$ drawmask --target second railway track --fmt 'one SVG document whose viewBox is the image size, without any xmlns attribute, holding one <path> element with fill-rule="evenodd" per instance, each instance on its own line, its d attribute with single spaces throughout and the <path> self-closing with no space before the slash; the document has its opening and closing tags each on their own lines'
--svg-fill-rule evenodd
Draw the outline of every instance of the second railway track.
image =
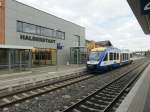
<svg viewBox="0 0 150 112">
<path fill-rule="evenodd" d="M 88 96 L 71 106 L 63 111 L 64 112 L 111 112 L 115 111 L 116 108 L 113 107 L 118 99 L 122 97 L 123 93 L 127 91 L 125 90 L 128 89 L 135 81 L 144 70 L 147 66 L 149 63 L 148 61 L 147 63 L 143 63 L 141 66 L 137 66 L 134 70 L 127 73 L 123 74 L 118 78 L 114 80 L 108 84 L 104 85 L 102 88 L 98 89 L 94 92 Z"/>
</svg>

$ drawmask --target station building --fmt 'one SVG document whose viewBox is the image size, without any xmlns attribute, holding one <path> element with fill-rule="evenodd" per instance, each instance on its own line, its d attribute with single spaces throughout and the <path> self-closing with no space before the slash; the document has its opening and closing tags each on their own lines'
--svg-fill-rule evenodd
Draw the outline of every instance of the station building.
<svg viewBox="0 0 150 112">
<path fill-rule="evenodd" d="M 70 61 L 70 49 L 73 47 L 84 47 L 85 45 L 85 28 L 81 26 L 65 20 L 37 9 L 24 4 L 19 2 L 15 0 L 0 0 L 0 68 L 7 68 L 12 69 L 16 67 L 25 67 L 23 66 L 30 67 L 44 65 L 48 65 L 65 64 Z"/>
</svg>

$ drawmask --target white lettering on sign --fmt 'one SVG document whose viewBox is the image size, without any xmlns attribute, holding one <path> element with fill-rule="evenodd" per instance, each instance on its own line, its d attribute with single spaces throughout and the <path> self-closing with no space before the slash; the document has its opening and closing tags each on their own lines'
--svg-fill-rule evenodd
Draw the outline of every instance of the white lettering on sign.
<svg viewBox="0 0 150 112">
<path fill-rule="evenodd" d="M 150 10 L 150 1 L 144 8 L 145 11 Z"/>
</svg>

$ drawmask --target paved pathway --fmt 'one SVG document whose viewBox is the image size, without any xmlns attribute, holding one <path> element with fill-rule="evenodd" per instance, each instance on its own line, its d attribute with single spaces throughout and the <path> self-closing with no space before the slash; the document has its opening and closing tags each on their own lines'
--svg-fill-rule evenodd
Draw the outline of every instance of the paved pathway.
<svg viewBox="0 0 150 112">
<path fill-rule="evenodd" d="M 46 67 L 34 68 L 30 71 L 23 72 L 17 73 L 12 73 L 0 75 L 0 89 L 9 88 L 14 86 L 21 85 L 29 83 L 33 83 L 35 82 L 44 80 L 49 79 L 55 78 L 71 74 L 72 73 L 74 73 L 82 71 L 86 69 L 85 65 L 71 65 L 69 66 L 57 66 L 59 67 L 52 66 L 54 67 L 50 66 Z"/>
</svg>

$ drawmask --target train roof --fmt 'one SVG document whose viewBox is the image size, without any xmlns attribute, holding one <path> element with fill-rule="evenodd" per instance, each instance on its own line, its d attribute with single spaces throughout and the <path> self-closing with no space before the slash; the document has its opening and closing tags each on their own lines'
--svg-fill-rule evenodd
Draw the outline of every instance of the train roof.
<svg viewBox="0 0 150 112">
<path fill-rule="evenodd" d="M 95 52 L 103 51 L 107 49 L 106 47 L 98 47 L 100 48 L 95 48 L 90 51 Z"/>
<path fill-rule="evenodd" d="M 112 52 L 118 52 L 125 53 L 129 53 L 129 50 L 125 49 L 122 50 L 114 47 L 98 47 L 100 48 L 95 48 L 90 51 L 95 52 L 99 52 L 103 51 Z"/>
<path fill-rule="evenodd" d="M 90 51 L 96 52 L 101 51 L 115 51 L 113 50 L 118 51 L 120 51 L 120 49 L 113 47 L 98 47 L 100 48 L 95 48 Z"/>
</svg>

